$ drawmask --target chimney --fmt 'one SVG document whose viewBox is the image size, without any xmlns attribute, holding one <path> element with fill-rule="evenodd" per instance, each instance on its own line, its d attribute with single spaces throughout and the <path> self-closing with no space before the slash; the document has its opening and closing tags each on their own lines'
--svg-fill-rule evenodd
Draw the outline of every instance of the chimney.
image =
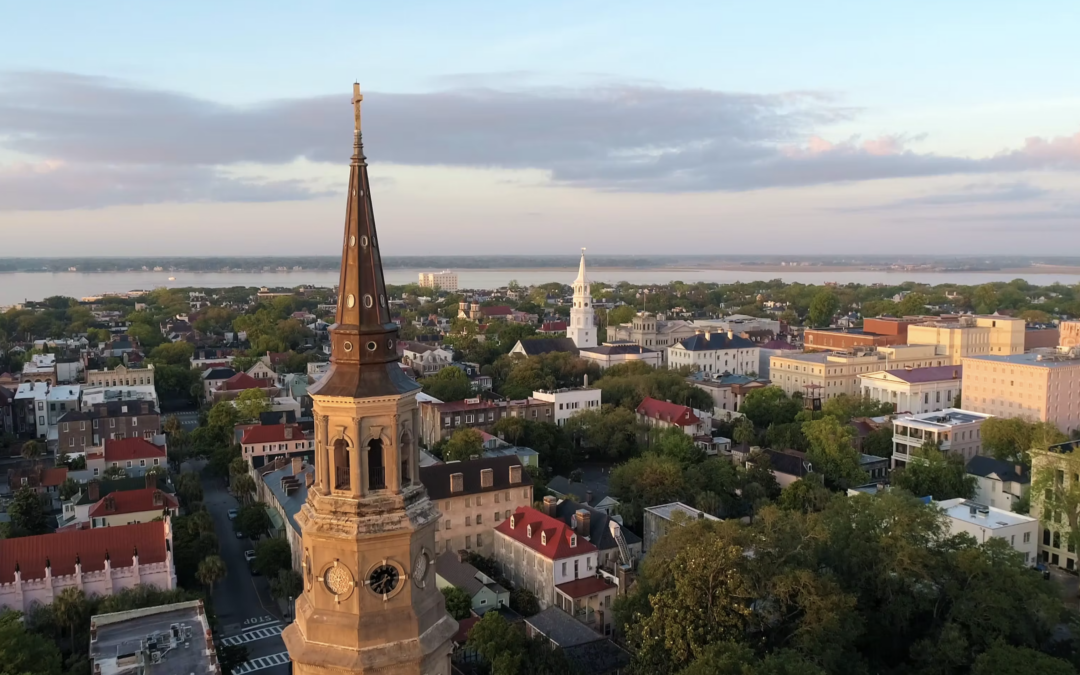
<svg viewBox="0 0 1080 675">
<path fill-rule="evenodd" d="M 155 490 L 153 494 L 153 505 L 158 506 L 163 506 L 163 492 L 160 490 Z"/>
<path fill-rule="evenodd" d="M 460 563 L 466 563 L 469 554 L 467 550 L 462 549 L 456 550 L 456 557 Z"/>
<path fill-rule="evenodd" d="M 958 379 L 959 375 L 958 370 L 956 369 L 953 370 L 952 379 Z"/>
<path fill-rule="evenodd" d="M 521 472 L 522 474 L 522 468 L 520 464 L 516 465 L 509 466 L 509 482 L 512 484 L 520 484 L 522 481 Z"/>
<path fill-rule="evenodd" d="M 584 376 L 583 385 L 586 389 L 588 387 L 589 383 L 589 377 L 587 373 Z"/>
<path fill-rule="evenodd" d="M 729 340 L 733 339 L 734 335 L 734 331 L 729 328 L 727 332 L 727 335 Z"/>
<path fill-rule="evenodd" d="M 580 509 L 575 512 L 575 533 L 582 537 L 588 537 L 590 534 L 590 512 L 585 509 Z"/>
<path fill-rule="evenodd" d="M 302 457 L 297 456 L 291 459 L 292 475 L 296 476 L 300 474 L 303 468 L 303 461 L 304 461 Z"/>
<path fill-rule="evenodd" d="M 286 425 L 284 431 L 284 435 L 286 440 L 291 440 L 293 437 L 293 429 L 291 425 Z"/>
<path fill-rule="evenodd" d="M 450 485 L 451 493 L 463 492 L 463 474 L 459 472 L 451 474 L 450 479 Z"/>
<path fill-rule="evenodd" d="M 556 515 L 557 501 L 556 497 L 548 495 L 543 498 L 543 511 L 546 515 L 554 517 Z"/>
<path fill-rule="evenodd" d="M 96 480 L 91 480 L 87 485 L 87 493 L 89 501 L 96 503 L 100 498 L 100 483 Z"/>
<path fill-rule="evenodd" d="M 493 469 L 487 468 L 489 469 L 481 469 L 481 488 L 489 488 L 493 486 Z"/>
<path fill-rule="evenodd" d="M 1015 464 L 1014 469 L 1015 471 L 1018 476 L 1022 476 L 1023 474 L 1023 466 L 1019 464 Z"/>
</svg>

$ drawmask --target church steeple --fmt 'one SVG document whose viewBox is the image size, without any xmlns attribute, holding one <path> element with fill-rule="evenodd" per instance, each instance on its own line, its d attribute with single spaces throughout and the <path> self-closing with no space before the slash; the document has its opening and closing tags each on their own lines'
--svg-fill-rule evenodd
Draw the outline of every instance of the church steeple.
<svg viewBox="0 0 1080 675">
<path fill-rule="evenodd" d="M 401 359 L 396 348 L 398 328 L 390 318 L 379 245 L 374 219 L 366 158 L 363 150 L 361 126 L 361 103 L 363 99 L 358 84 L 354 84 L 353 101 L 355 125 L 353 150 L 348 187 L 345 227 L 335 323 L 329 330 L 331 338 L 331 365 L 328 374 L 310 389 L 311 393 L 329 396 L 368 397 L 403 393 L 418 388 L 416 383 L 403 374 L 397 363 Z"/>
<path fill-rule="evenodd" d="M 582 249 L 578 275 L 573 284 L 573 290 L 574 294 L 567 334 L 579 349 L 597 347 L 597 329 L 595 325 L 595 314 L 592 304 L 590 284 L 586 275 L 585 248 Z"/>
</svg>

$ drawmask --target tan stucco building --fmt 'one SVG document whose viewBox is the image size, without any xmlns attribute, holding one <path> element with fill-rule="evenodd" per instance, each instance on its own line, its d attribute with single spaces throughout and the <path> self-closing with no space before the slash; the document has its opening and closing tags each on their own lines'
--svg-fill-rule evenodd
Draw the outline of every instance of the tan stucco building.
<svg viewBox="0 0 1080 675">
<path fill-rule="evenodd" d="M 964 358 L 963 366 L 962 396 L 964 409 L 1005 417 L 1016 417 L 1034 421 L 1049 421 L 1066 434 L 1080 427 L 1080 359 L 1063 352 L 1029 353 L 1008 356 L 987 356 Z"/>
<path fill-rule="evenodd" d="M 960 365 L 964 357 L 985 355 L 1006 356 L 1024 353 L 1026 324 L 1023 319 L 995 315 L 991 316 L 962 316 L 956 321 L 937 322 L 908 326 L 907 339 L 909 345 L 938 345 L 949 359 L 946 365 Z"/>
<path fill-rule="evenodd" d="M 660 352 L 662 359 L 666 362 L 666 349 L 696 334 L 698 330 L 694 325 L 686 321 L 678 320 L 664 320 L 663 315 L 657 316 L 643 312 L 636 315 L 630 323 L 608 327 L 608 341 L 623 341 Z"/>
<path fill-rule="evenodd" d="M 836 397 L 842 394 L 855 395 L 861 393 L 860 375 L 875 372 L 900 368 L 922 368 L 946 365 L 947 357 L 939 353 L 935 345 L 896 345 L 869 351 L 841 352 L 818 352 L 772 356 L 770 360 L 770 379 L 774 385 L 781 387 L 787 394 L 815 392 L 823 400 Z"/>
</svg>

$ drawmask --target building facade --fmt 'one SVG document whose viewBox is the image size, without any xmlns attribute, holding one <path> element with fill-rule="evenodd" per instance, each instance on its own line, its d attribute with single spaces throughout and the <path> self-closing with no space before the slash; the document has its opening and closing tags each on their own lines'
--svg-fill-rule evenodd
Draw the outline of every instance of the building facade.
<svg viewBox="0 0 1080 675">
<path fill-rule="evenodd" d="M 934 503 L 944 514 L 951 534 L 966 533 L 974 537 L 979 544 L 983 544 L 993 537 L 1003 539 L 1015 550 L 1022 555 L 1025 564 L 1033 565 L 1037 561 L 1038 550 L 1039 522 L 1036 518 L 960 498 L 957 498 Z"/>
<path fill-rule="evenodd" d="M 150 401 L 115 401 L 91 405 L 89 410 L 69 411 L 58 420 L 58 451 L 67 453 L 86 452 L 92 448 L 100 447 L 105 439 L 143 438 L 150 441 L 161 432 L 160 416 Z"/>
<path fill-rule="evenodd" d="M 756 375 L 759 364 L 760 349 L 757 344 L 746 338 L 731 332 L 714 332 L 707 330 L 683 340 L 667 349 L 667 364 L 672 368 L 688 366 L 694 370 L 719 375 L 723 374 Z"/>
<path fill-rule="evenodd" d="M 839 352 L 822 352 L 773 356 L 770 365 L 770 381 L 780 387 L 789 395 L 814 391 L 820 399 L 829 399 L 843 394 L 855 395 L 860 393 L 860 374 L 905 367 L 920 368 L 946 365 L 947 359 L 944 355 L 939 355 L 934 345 L 898 345 L 869 351 Z"/>
<path fill-rule="evenodd" d="M 658 369 L 663 363 L 663 352 L 643 347 L 637 344 L 626 342 L 614 342 L 610 341 L 596 347 L 580 350 L 578 357 L 596 363 L 602 371 L 613 366 L 625 363 L 639 361 Z"/>
<path fill-rule="evenodd" d="M 1049 353 L 1026 353 L 1009 356 L 989 356 L 965 358 L 962 397 L 965 409 L 1003 417 L 1049 422 L 1067 434 L 1080 427 L 1080 359 L 1072 353 L 1053 352 Z"/>
<path fill-rule="evenodd" d="M 532 398 L 513 401 L 490 401 L 478 398 L 452 402 L 425 402 L 420 405 L 422 440 L 429 448 L 440 440 L 448 438 L 457 430 L 463 428 L 473 428 L 486 429 L 503 417 L 519 417 L 533 421 L 553 422 L 555 417 L 553 403 Z"/>
<path fill-rule="evenodd" d="M 573 340 L 578 349 L 592 348 L 598 345 L 596 320 L 591 294 L 590 285 L 586 275 L 585 249 L 582 249 L 578 275 L 573 284 L 573 298 L 569 324 L 566 328 L 566 336 Z"/>
<path fill-rule="evenodd" d="M 965 464 L 977 455 L 981 454 L 983 449 L 981 433 L 981 425 L 992 416 L 972 411 L 956 409 L 950 407 L 936 412 L 897 416 L 893 421 L 893 447 L 892 464 L 893 468 L 906 465 L 918 449 L 926 442 L 936 442 L 943 454 L 960 456 Z"/>
<path fill-rule="evenodd" d="M 695 334 L 698 330 L 692 323 L 680 320 L 665 320 L 663 315 L 655 316 L 651 313 L 641 312 L 634 317 L 631 323 L 608 327 L 608 341 L 626 342 L 657 351 L 661 354 L 661 360 L 666 364 L 666 352 L 667 348 Z"/>
<path fill-rule="evenodd" d="M 553 411 L 553 422 L 562 427 L 570 417 L 584 410 L 598 410 L 601 406 L 601 393 L 599 389 L 584 386 L 546 391 L 534 391 L 532 398 L 541 401 L 551 403 Z"/>
<path fill-rule="evenodd" d="M 455 292 L 458 290 L 458 276 L 455 272 L 448 270 L 444 270 L 439 272 L 423 272 L 419 273 L 419 278 L 418 285 L 423 288 L 437 288 L 444 291 Z"/>
<path fill-rule="evenodd" d="M 976 477 L 977 483 L 976 493 L 973 500 L 978 503 L 1010 511 L 1029 493 L 1032 473 L 1022 465 L 1015 465 L 987 456 L 977 455 L 968 461 L 966 468 L 967 475 Z"/>
<path fill-rule="evenodd" d="M 86 386 L 100 386 L 110 388 L 144 385 L 155 386 L 155 373 L 153 364 L 149 364 L 145 367 L 130 368 L 121 364 L 112 369 L 92 370 L 86 371 Z"/>
<path fill-rule="evenodd" d="M 960 365 L 964 358 L 978 356 L 1008 356 L 1024 353 L 1026 323 L 1023 319 L 996 315 L 992 316 L 961 316 L 955 321 L 933 322 L 910 326 L 908 330 L 908 345 L 938 345 L 948 360 L 947 365 Z"/>
<path fill-rule="evenodd" d="M 694 437 L 711 434 L 711 412 L 697 410 L 690 407 L 646 397 L 636 409 L 638 420 L 647 427 L 660 429 L 677 428 L 690 436 Z"/>
<path fill-rule="evenodd" d="M 939 366 L 874 372 L 859 375 L 861 394 L 871 400 L 893 404 L 895 412 L 919 414 L 954 406 L 955 398 L 960 395 L 962 378 L 962 366 Z"/>
<path fill-rule="evenodd" d="M 645 508 L 643 522 L 643 551 L 647 553 L 654 545 L 674 527 L 686 522 L 691 522 L 701 519 L 719 521 L 721 519 L 679 502 L 674 502 Z"/>
</svg>

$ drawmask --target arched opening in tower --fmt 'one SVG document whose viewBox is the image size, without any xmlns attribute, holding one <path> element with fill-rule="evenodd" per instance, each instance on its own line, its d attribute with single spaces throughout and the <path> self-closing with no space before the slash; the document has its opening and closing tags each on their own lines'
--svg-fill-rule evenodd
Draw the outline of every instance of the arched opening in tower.
<svg viewBox="0 0 1080 675">
<path fill-rule="evenodd" d="M 334 443 L 334 454 L 333 458 L 334 474 L 334 489 L 347 490 L 351 489 L 350 480 L 350 462 L 351 460 L 348 443 L 344 438 L 338 438 Z"/>
<path fill-rule="evenodd" d="M 412 441 L 410 432 L 406 432 L 402 434 L 399 448 L 401 455 L 401 463 L 400 482 L 402 488 L 411 484 L 410 464 L 409 462 L 412 455 Z"/>
<path fill-rule="evenodd" d="M 369 490 L 378 490 L 385 489 L 386 485 L 385 478 L 385 469 L 383 461 L 383 445 L 381 439 L 374 439 L 369 442 L 367 455 Z"/>
</svg>

